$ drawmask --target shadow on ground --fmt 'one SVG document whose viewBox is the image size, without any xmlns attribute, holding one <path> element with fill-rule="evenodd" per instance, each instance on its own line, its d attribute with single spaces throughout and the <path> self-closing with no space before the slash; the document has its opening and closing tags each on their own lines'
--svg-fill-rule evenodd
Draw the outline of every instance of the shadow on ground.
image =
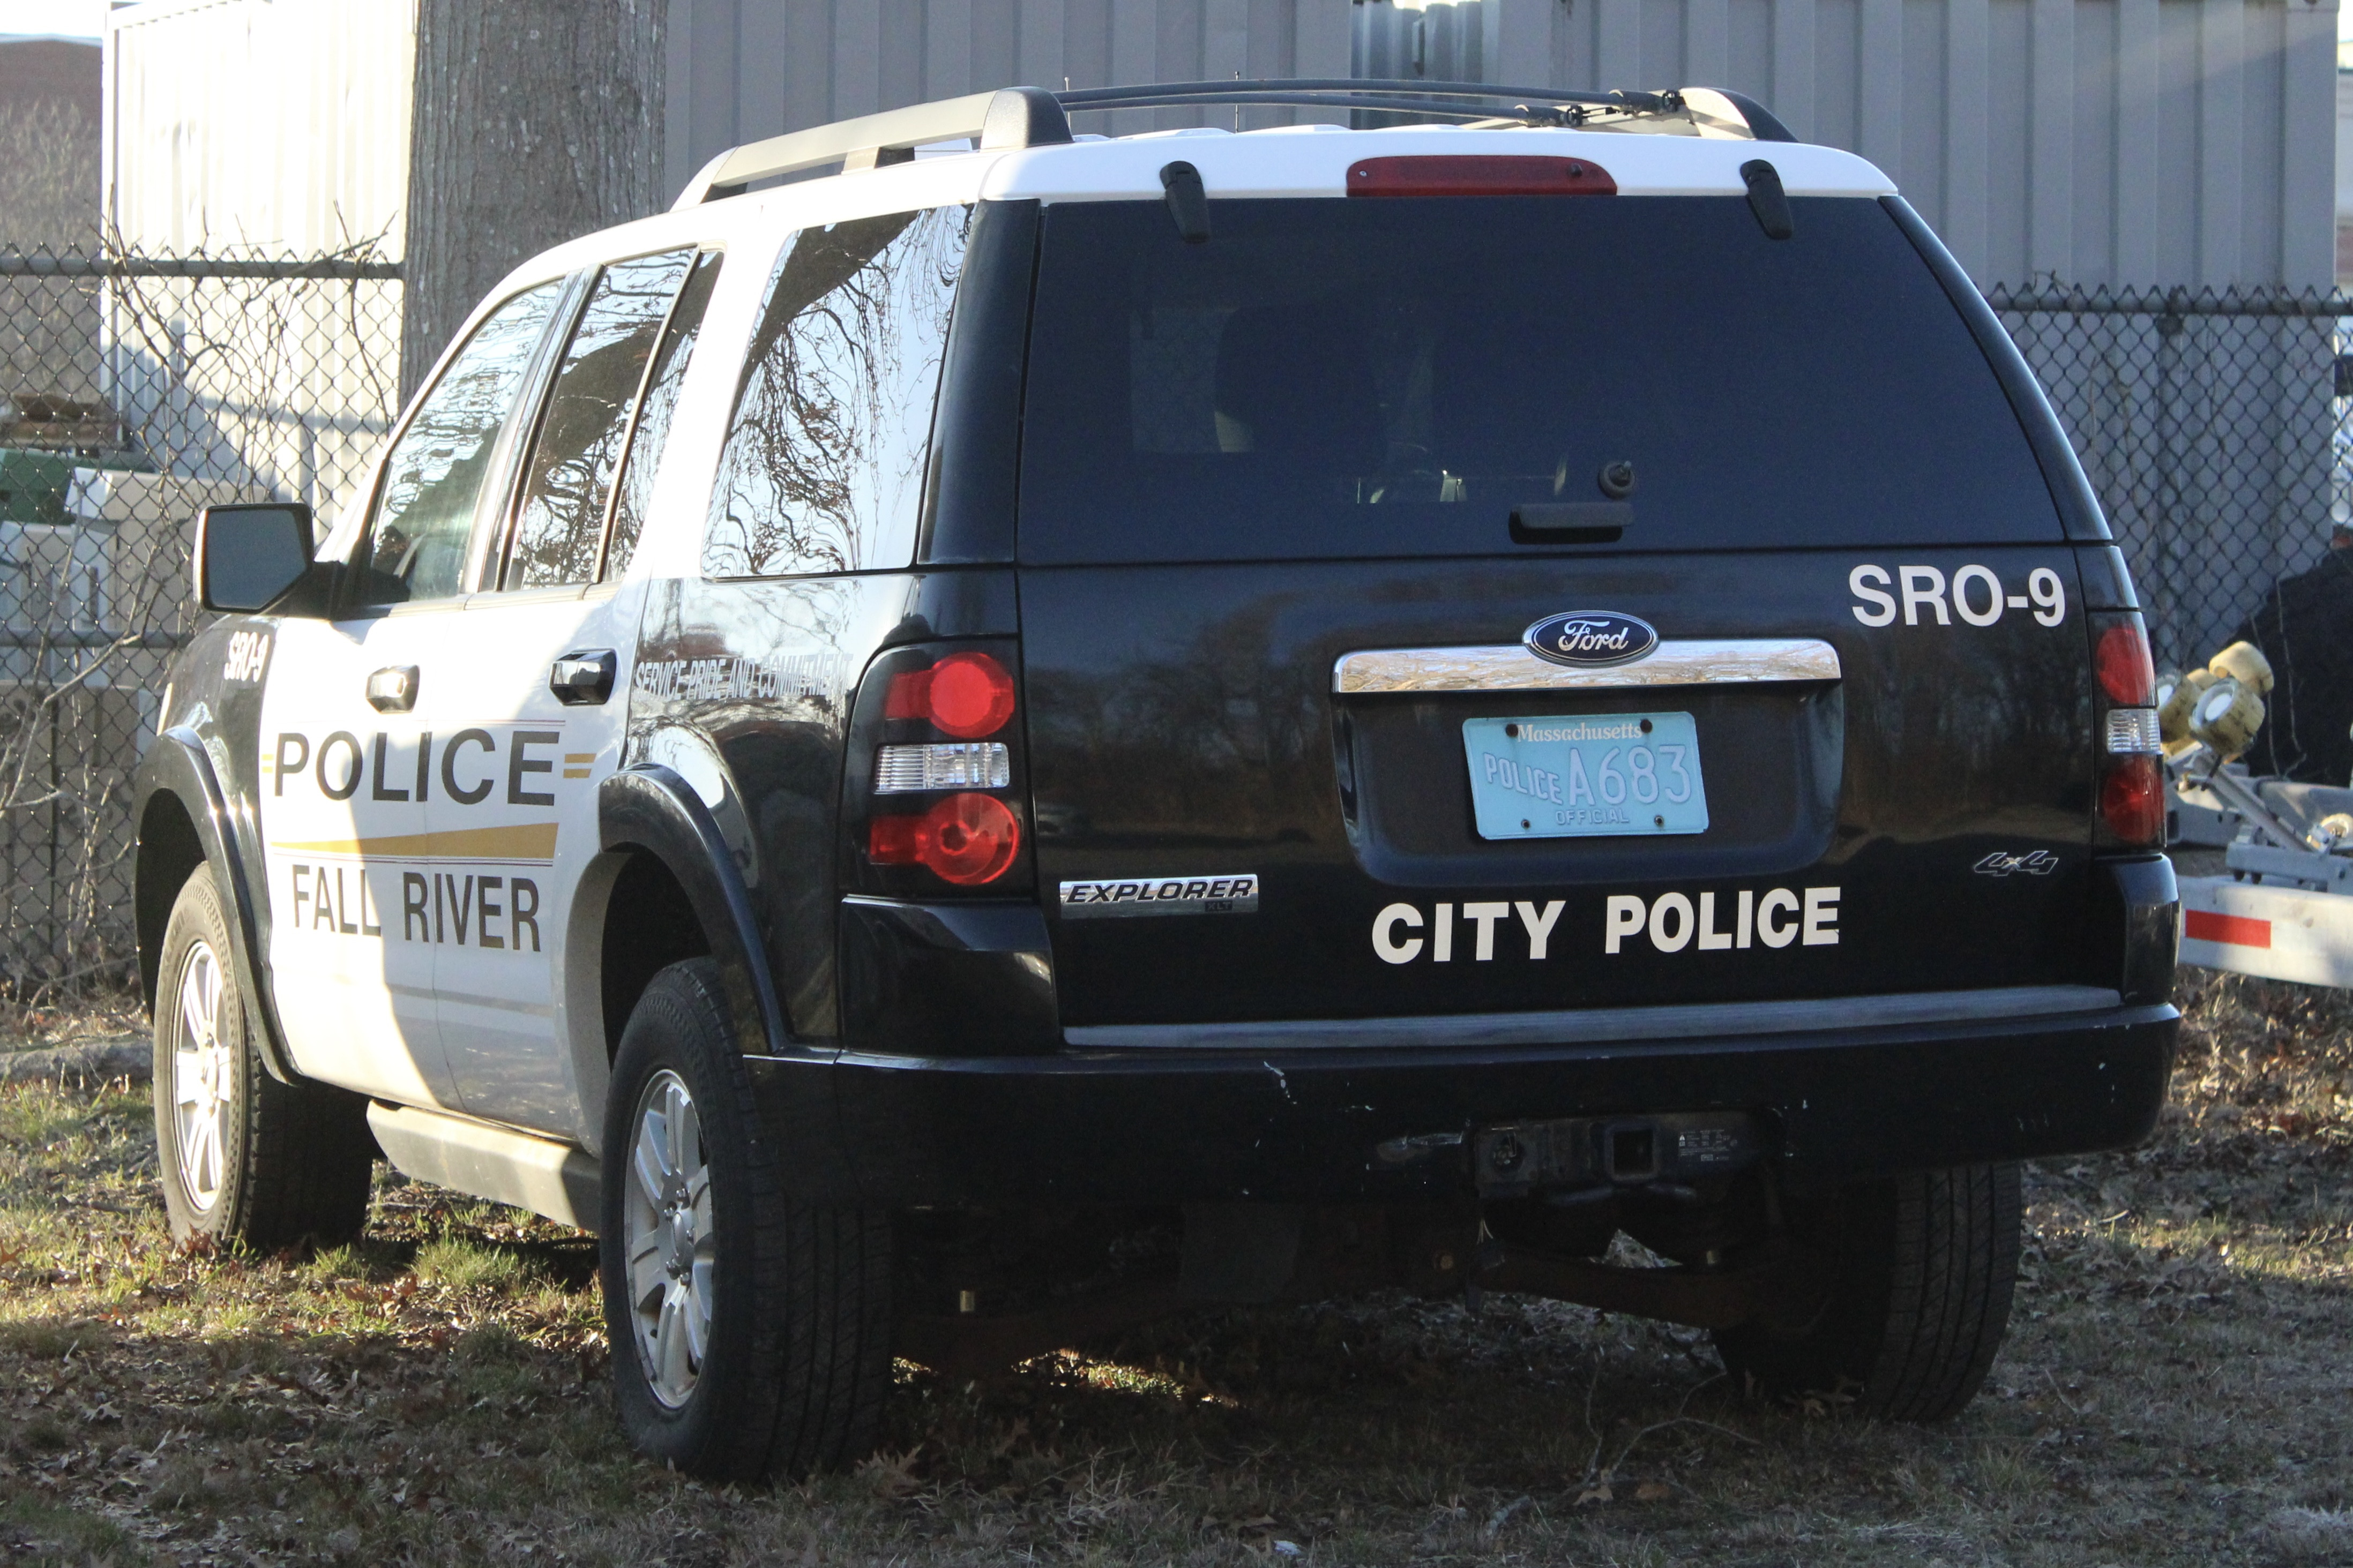
<svg viewBox="0 0 2353 1568">
<path fill-rule="evenodd" d="M 902 1367 L 882 1453 L 851 1474 L 766 1491 L 715 1491 L 638 1463 L 615 1436 L 589 1241 L 536 1220 L 384 1179 L 368 1243 L 309 1258 L 239 1259 L 179 1252 L 162 1234 L 139 1096 L 26 1088 L 0 1092 L 0 1548 L 46 1562 L 1114 1563 L 2343 1563 L 2353 1560 L 2353 1037 L 2333 995 L 2226 981 L 2193 986 L 2175 1111 L 2147 1149 L 2041 1168 L 2029 1182 L 2031 1241 L 2012 1337 L 1978 1405 L 1944 1428 L 1894 1428 L 1852 1418 L 1834 1401 L 1773 1406 L 1728 1385 L 1704 1334 L 1551 1304 L 1491 1298 L 1483 1314 L 1393 1295 L 1317 1307 L 1187 1316 L 968 1383 Z"/>
</svg>

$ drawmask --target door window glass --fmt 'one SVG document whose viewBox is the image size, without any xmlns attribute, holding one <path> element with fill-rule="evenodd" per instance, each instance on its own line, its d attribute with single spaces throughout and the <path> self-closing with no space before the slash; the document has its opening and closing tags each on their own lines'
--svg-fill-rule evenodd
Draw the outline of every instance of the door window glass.
<svg viewBox="0 0 2353 1568">
<path fill-rule="evenodd" d="M 502 585 L 511 589 L 587 583 L 595 576 L 607 503 L 648 363 L 693 253 L 681 250 L 614 264 L 602 271 L 564 353 L 533 443 Z"/>
<path fill-rule="evenodd" d="M 655 359 L 616 489 L 605 577 L 617 577 L 626 573 L 643 527 L 667 436 L 699 329 L 720 270 L 722 253 L 707 250 L 696 258 L 691 273 L 672 310 Z"/>
<path fill-rule="evenodd" d="M 451 596 L 462 591 L 466 552 L 479 500 L 501 429 L 509 417 L 563 286 L 552 281 L 510 300 L 484 321 L 428 395 L 389 456 L 354 591 L 357 604 L 375 605 Z"/>
<path fill-rule="evenodd" d="M 702 566 L 714 578 L 902 567 L 913 560 L 934 400 L 950 310 L 965 246 L 969 210 L 957 206 L 849 221 L 793 236 L 779 260 L 747 359 L 711 503 Z"/>
</svg>

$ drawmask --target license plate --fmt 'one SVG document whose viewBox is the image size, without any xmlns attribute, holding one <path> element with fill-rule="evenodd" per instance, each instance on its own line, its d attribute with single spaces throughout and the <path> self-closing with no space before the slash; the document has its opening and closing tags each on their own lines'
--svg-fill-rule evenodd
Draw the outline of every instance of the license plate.
<svg viewBox="0 0 2353 1568">
<path fill-rule="evenodd" d="M 1495 840 L 1586 836 L 1696 834 L 1706 830 L 1708 819 L 1694 720 L 1686 712 L 1465 720 L 1463 729 L 1477 829 L 1482 838 Z"/>
</svg>

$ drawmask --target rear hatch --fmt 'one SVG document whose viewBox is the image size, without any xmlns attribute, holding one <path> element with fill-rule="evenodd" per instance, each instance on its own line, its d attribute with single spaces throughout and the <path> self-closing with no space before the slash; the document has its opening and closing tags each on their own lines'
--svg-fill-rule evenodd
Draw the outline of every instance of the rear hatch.
<svg viewBox="0 0 2353 1568">
<path fill-rule="evenodd" d="M 1046 209 L 1026 400 L 1018 547 L 1036 846 L 1067 1026 L 1518 1011 L 2083 982 L 2094 709 L 2076 565 L 2046 478 L 1983 349 L 1891 209 L 1868 198 L 1795 198 L 1792 237 L 1774 240 L 1742 197 L 1599 195 L 1216 202 L 1212 239 L 1188 246 L 1159 203 L 1062 204 Z M 1535 657 L 1523 634 L 1543 621 L 1588 661 L 1661 645 L 1630 663 L 1567 665 Z"/>
</svg>

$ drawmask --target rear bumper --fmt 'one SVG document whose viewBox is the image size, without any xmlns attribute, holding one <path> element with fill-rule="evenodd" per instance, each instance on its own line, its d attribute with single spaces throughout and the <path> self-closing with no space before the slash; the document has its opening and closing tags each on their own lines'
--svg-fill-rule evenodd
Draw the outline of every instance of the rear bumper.
<svg viewBox="0 0 2353 1568">
<path fill-rule="evenodd" d="M 2164 1102 L 2179 1015 L 2157 1003 L 2048 1016 L 1600 1043 L 1203 1051 L 1067 1049 L 1055 1055 L 948 1059 L 864 1055 L 754 1059 L 752 1071 L 797 1186 L 819 1201 L 877 1204 L 1166 1203 L 1233 1200 L 1398 1202 L 1462 1196 L 1473 1192 L 1465 1152 L 1450 1147 L 1401 1167 L 1380 1160 L 1377 1144 L 1508 1121 L 1734 1109 L 1760 1115 L 1771 1160 L 1792 1180 L 1811 1181 L 2121 1147 L 2146 1136 Z"/>
</svg>

